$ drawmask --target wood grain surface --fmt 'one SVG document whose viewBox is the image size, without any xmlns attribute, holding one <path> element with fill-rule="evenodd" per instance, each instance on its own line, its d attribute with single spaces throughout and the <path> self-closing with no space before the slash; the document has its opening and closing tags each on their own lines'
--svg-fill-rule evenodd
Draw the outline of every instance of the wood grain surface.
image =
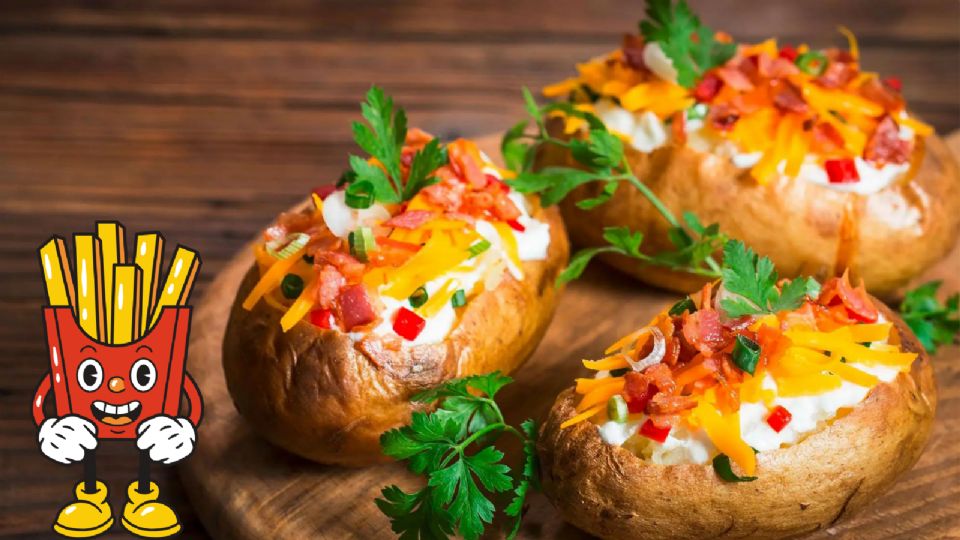
<svg viewBox="0 0 960 540">
<path fill-rule="evenodd" d="M 61 467 L 40 455 L 28 407 L 46 363 L 39 309 L 44 294 L 33 250 L 50 235 L 90 230 L 95 219 L 116 218 L 133 230 L 162 230 L 168 240 L 200 249 L 204 262 L 198 281 L 201 293 L 243 244 L 279 210 L 295 203 L 308 189 L 338 177 L 351 150 L 349 122 L 357 117 L 359 98 L 372 81 L 382 85 L 408 107 L 412 122 L 445 137 L 502 131 L 521 115 L 520 86 L 536 87 L 571 74 L 573 62 L 613 47 L 622 32 L 633 30 L 642 10 L 639 2 L 587 0 L 453 2 L 438 0 L 397 2 L 280 0 L 269 2 L 214 0 L 0 1 L 0 337 L 5 346 L 0 367 L 0 536 L 15 538 L 49 538 L 51 521 L 80 475 L 80 466 Z M 960 127 L 960 4 L 952 0 L 726 1 L 692 1 L 707 22 L 747 41 L 777 34 L 787 42 L 842 43 L 834 27 L 842 22 L 858 33 L 867 67 L 903 78 L 905 94 L 917 112 L 944 133 Z M 910 480 L 897 487 L 909 508 L 873 509 L 903 523 L 903 537 L 917 537 L 930 522 L 957 525 L 959 461 L 944 452 L 938 462 L 926 455 Z M 100 448 L 102 477 L 115 492 L 110 500 L 118 507 L 123 486 L 136 475 L 136 453 L 121 442 Z M 207 538 L 171 468 L 157 468 L 154 473 L 184 522 L 184 538 Z M 568 354 L 586 354 L 593 342 L 581 334 L 569 335 Z M 957 417 L 957 389 L 942 392 L 940 419 L 951 404 Z M 935 440 L 930 449 L 956 447 L 959 440 L 947 437 Z M 955 369 L 940 376 L 942 387 L 960 380 Z M 286 499 L 287 508 L 316 505 L 314 501 Z M 553 392 L 557 389 L 517 385 L 517 391 Z M 637 286 L 613 281 L 602 298 L 614 299 L 614 285 Z M 923 499 L 930 486 L 942 486 L 935 498 Z M 953 267 L 940 266 L 942 274 L 958 274 L 957 258 Z M 950 347 L 940 357 L 955 358 L 958 350 Z M 117 529 L 106 538 L 130 537 Z M 530 377 L 542 375 L 531 362 Z"/>
</svg>

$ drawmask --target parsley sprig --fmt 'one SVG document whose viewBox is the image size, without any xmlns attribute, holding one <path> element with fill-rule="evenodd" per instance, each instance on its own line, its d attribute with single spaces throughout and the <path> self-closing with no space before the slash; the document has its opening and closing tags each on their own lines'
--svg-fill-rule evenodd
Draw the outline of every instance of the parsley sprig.
<svg viewBox="0 0 960 540">
<path fill-rule="evenodd" d="M 713 30 L 702 24 L 684 0 L 680 0 L 673 6 L 671 0 L 647 0 L 647 20 L 641 21 L 640 30 L 646 41 L 658 43 L 677 71 L 677 83 L 687 88 L 692 88 L 703 73 L 711 68 L 725 64 L 735 53 L 736 45 L 732 43 L 720 43 L 716 41 Z"/>
<path fill-rule="evenodd" d="M 381 447 L 386 455 L 405 461 L 411 471 L 427 478 L 426 487 L 408 494 L 395 485 L 385 487 L 376 503 L 382 512 L 391 519 L 392 530 L 402 539 L 445 538 L 457 533 L 467 540 L 477 539 L 493 520 L 498 493 L 512 493 L 511 500 L 502 512 L 512 521 L 508 538 L 513 538 L 519 529 L 521 515 L 526 496 L 531 488 L 538 489 L 538 468 L 535 446 L 537 431 L 534 420 L 525 420 L 518 429 L 506 423 L 499 407 L 494 399 L 497 392 L 513 380 L 495 371 L 491 374 L 470 376 L 448 382 L 412 397 L 412 401 L 429 404 L 440 402 L 437 410 L 431 413 L 414 412 L 410 425 L 386 432 L 381 438 Z M 523 468 L 513 477 L 509 466 L 502 462 L 504 455 L 494 444 L 504 432 L 517 437 L 523 445 Z"/>
<path fill-rule="evenodd" d="M 720 278 L 720 267 L 711 255 L 721 248 L 726 240 L 716 223 L 705 227 L 691 212 L 684 213 L 681 222 L 631 170 L 621 140 L 609 132 L 601 120 L 591 113 L 579 110 L 571 103 L 560 102 L 538 105 L 529 90 L 523 89 L 526 110 L 531 119 L 519 122 L 506 132 L 501 142 L 501 151 L 506 164 L 518 174 L 506 183 L 521 193 L 539 193 L 543 205 L 553 205 L 565 198 L 575 188 L 591 182 L 598 182 L 604 185 L 598 196 L 576 202 L 581 209 L 592 209 L 609 201 L 615 194 L 620 184 L 625 182 L 640 191 L 670 224 L 669 237 L 674 249 L 650 255 L 640 251 L 644 234 L 624 227 L 606 227 L 603 236 L 609 245 L 581 250 L 573 255 L 567 268 L 558 278 L 558 283 L 564 283 L 579 277 L 593 257 L 602 253 L 616 253 L 634 258 L 641 262 L 712 278 Z M 588 129 L 580 137 L 564 140 L 550 135 L 544 121 L 549 115 L 558 111 L 584 121 Z M 567 149 L 576 163 L 576 167 L 553 166 L 535 169 L 535 157 L 549 144 Z M 532 120 L 534 131 L 528 131 Z"/>
<path fill-rule="evenodd" d="M 899 308 L 900 314 L 904 320 L 913 331 L 925 349 L 931 353 L 935 353 L 940 346 L 956 342 L 960 329 L 960 293 L 956 293 L 948 297 L 945 303 L 941 303 L 937 296 L 937 292 L 942 284 L 940 280 L 929 282 L 907 292 Z"/>
<path fill-rule="evenodd" d="M 728 316 L 735 317 L 773 313 L 795 309 L 799 307 L 807 296 L 816 297 L 819 293 L 820 285 L 814 278 L 808 277 L 795 278 L 778 286 L 779 277 L 771 260 L 766 257 L 760 257 L 740 240 L 730 240 L 724 247 L 723 266 L 722 273 L 724 290 L 737 296 L 721 299 L 720 306 Z"/>
<path fill-rule="evenodd" d="M 352 126 L 355 143 L 378 162 L 380 166 L 354 154 L 349 157 L 350 168 L 341 179 L 349 184 L 346 191 L 348 205 L 357 208 L 367 208 L 375 202 L 398 203 L 410 199 L 423 188 L 438 181 L 431 173 L 447 161 L 446 150 L 435 137 L 413 155 L 406 179 L 404 179 L 401 158 L 407 132 L 407 118 L 404 109 L 394 106 L 393 99 L 385 95 L 382 89 L 374 85 L 366 94 L 366 100 L 361 107 L 363 117 L 367 123 L 354 122 Z"/>
</svg>

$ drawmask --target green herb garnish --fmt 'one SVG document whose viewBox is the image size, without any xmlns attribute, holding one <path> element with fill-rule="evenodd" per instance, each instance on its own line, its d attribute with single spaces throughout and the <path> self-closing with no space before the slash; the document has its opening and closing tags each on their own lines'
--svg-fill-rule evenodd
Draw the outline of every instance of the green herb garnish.
<svg viewBox="0 0 960 540">
<path fill-rule="evenodd" d="M 941 281 L 931 281 L 907 292 L 899 308 L 900 314 L 904 320 L 913 331 L 925 349 L 931 353 L 935 353 L 938 347 L 955 342 L 960 331 L 960 316 L 957 311 L 960 306 L 960 293 L 956 293 L 948 297 L 945 304 L 938 300 L 936 294 L 942 283 Z"/>
<path fill-rule="evenodd" d="M 818 51 L 809 51 L 800 55 L 796 58 L 795 63 L 800 70 L 809 75 L 817 77 L 823 74 L 827 68 L 828 62 L 826 55 Z"/>
<path fill-rule="evenodd" d="M 458 289 L 453 295 L 451 299 L 451 303 L 452 307 L 457 308 L 464 306 L 466 304 L 466 300 L 465 291 L 462 289 Z"/>
<path fill-rule="evenodd" d="M 771 260 L 766 257 L 760 257 L 751 249 L 738 240 L 731 240 L 725 245 L 722 274 L 724 289 L 738 297 L 721 299 L 720 307 L 731 317 L 774 313 L 798 308 L 807 296 L 814 297 L 819 293 L 819 284 L 813 277 L 797 278 L 787 282 L 781 288 L 777 287 L 778 275 Z"/>
<path fill-rule="evenodd" d="M 702 24 L 684 0 L 680 0 L 675 5 L 671 5 L 671 0 L 648 0 L 646 12 L 648 19 L 640 22 L 640 31 L 647 42 L 657 42 L 677 71 L 677 83 L 687 88 L 694 87 L 698 78 L 709 69 L 723 64 L 735 55 L 736 45 L 732 43 L 720 43 L 716 41 L 713 30 Z"/>
<path fill-rule="evenodd" d="M 741 334 L 736 336 L 734 348 L 732 352 L 732 358 L 735 364 L 744 372 L 754 375 L 760 357 L 761 349 L 759 344 Z"/>
<path fill-rule="evenodd" d="M 688 295 L 673 305 L 670 309 L 668 313 L 671 316 L 679 316 L 688 311 L 692 313 L 696 312 L 696 305 Z"/>
<path fill-rule="evenodd" d="M 715 472 L 722 480 L 729 482 L 751 482 L 757 480 L 757 477 L 753 476 L 738 476 L 733 472 L 730 459 L 726 454 L 718 454 L 712 461 L 712 465 Z"/>
<path fill-rule="evenodd" d="M 438 139 L 434 138 L 414 154 L 405 181 L 402 174 L 401 155 L 407 132 L 407 121 L 405 111 L 398 106 L 395 110 L 392 98 L 387 97 L 379 87 L 373 86 L 366 95 L 366 102 L 362 104 L 362 114 L 367 123 L 353 122 L 353 133 L 355 142 L 383 166 L 377 166 L 358 156 L 349 156 L 351 171 L 344 174 L 340 181 L 349 183 L 345 198 L 347 205 L 353 208 L 368 208 L 373 202 L 396 203 L 411 199 L 422 188 L 438 181 L 432 174 L 438 167 L 447 161 L 447 154 Z"/>
<path fill-rule="evenodd" d="M 295 299 L 302 293 L 304 286 L 304 282 L 302 277 L 296 274 L 286 274 L 281 282 L 280 288 L 284 297 L 288 299 Z"/>
<path fill-rule="evenodd" d="M 468 249 L 471 258 L 476 256 L 482 253 L 491 247 L 491 243 L 485 239 L 483 239 L 469 246 Z"/>
<path fill-rule="evenodd" d="M 610 371 L 610 376 L 613 377 L 620 377 L 624 376 L 627 372 L 631 371 L 631 368 L 619 368 Z"/>
<path fill-rule="evenodd" d="M 450 381 L 413 397 L 413 401 L 427 404 L 439 402 L 439 408 L 433 413 L 413 412 L 411 425 L 385 432 L 379 441 L 385 454 L 405 462 L 412 472 L 426 477 L 427 483 L 421 490 L 407 493 L 396 486 L 386 486 L 376 504 L 391 520 L 392 530 L 403 538 L 446 538 L 456 533 L 468 540 L 477 539 L 492 521 L 496 509 L 490 495 L 512 491 L 512 500 L 503 511 L 512 521 L 508 539 L 516 536 L 525 499 L 530 488 L 539 489 L 535 444 L 537 432 L 535 421 L 527 420 L 517 428 L 505 423 L 502 412 L 494 399 L 497 392 L 513 380 L 496 372 L 491 374 L 470 376 Z M 493 445 L 504 432 L 519 438 L 523 446 L 524 464 L 521 471 L 512 475 L 509 467 L 501 461 L 505 455 Z"/>
<path fill-rule="evenodd" d="M 429 296 L 425 288 L 422 286 L 416 289 L 411 295 L 408 300 L 412 308 L 416 308 L 420 307 L 426 303 L 429 298 Z"/>
<path fill-rule="evenodd" d="M 626 422 L 629 412 L 627 404 L 624 398 L 620 394 L 612 396 L 608 401 L 607 406 L 607 414 L 609 419 L 618 422 Z"/>
</svg>

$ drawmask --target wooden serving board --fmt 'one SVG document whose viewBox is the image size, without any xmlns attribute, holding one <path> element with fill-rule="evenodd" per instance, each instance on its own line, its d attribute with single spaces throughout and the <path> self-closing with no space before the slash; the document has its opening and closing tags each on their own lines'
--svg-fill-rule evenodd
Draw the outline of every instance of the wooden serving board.
<svg viewBox="0 0 960 540">
<path fill-rule="evenodd" d="M 392 538 L 389 523 L 373 503 L 382 487 L 393 483 L 409 489 L 421 481 L 406 472 L 401 464 L 390 464 L 361 469 L 346 469 L 319 465 L 292 455 L 259 439 L 238 415 L 227 391 L 221 365 L 221 342 L 229 310 L 241 278 L 252 263 L 251 250 L 243 250 L 219 274 L 196 309 L 187 368 L 201 387 L 206 408 L 196 451 L 180 468 L 182 479 L 197 512 L 210 534 L 218 538 L 258 539 L 355 538 Z M 647 321 L 677 296 L 639 284 L 598 263 L 564 292 L 551 327 L 533 357 L 513 376 L 516 382 L 501 391 L 501 401 L 509 422 L 516 423 L 528 417 L 543 419 L 557 394 L 586 372 L 579 360 L 594 357 L 603 346 Z M 934 359 L 940 393 L 935 429 L 922 459 L 885 496 L 855 517 L 811 537 L 816 538 L 942 538 L 960 534 L 960 350 L 957 346 L 943 347 Z M 587 538 L 585 534 L 568 525 L 541 494 L 533 494 L 520 536 L 524 538 Z M 945 291 L 960 290 L 960 246 L 946 259 L 921 279 L 945 279 Z M 960 154 L 960 133 L 949 140 L 955 154 Z M 495 140 L 486 139 L 484 147 L 496 148 Z"/>
</svg>

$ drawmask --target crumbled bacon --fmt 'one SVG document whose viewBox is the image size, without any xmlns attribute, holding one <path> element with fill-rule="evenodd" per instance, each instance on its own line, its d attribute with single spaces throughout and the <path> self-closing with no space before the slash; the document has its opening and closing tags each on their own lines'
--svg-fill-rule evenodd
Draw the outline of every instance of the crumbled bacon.
<svg viewBox="0 0 960 540">
<path fill-rule="evenodd" d="M 814 152 L 825 155 L 831 155 L 843 148 L 844 142 L 842 136 L 833 125 L 825 122 L 821 122 L 814 125 L 812 131 L 812 141 L 811 146 Z"/>
<path fill-rule="evenodd" d="M 784 111 L 798 113 L 806 113 L 809 109 L 809 107 L 802 97 L 799 91 L 792 85 L 784 81 L 777 86 L 773 99 L 774 105 Z"/>
<path fill-rule="evenodd" d="M 426 210 L 409 210 L 401 214 L 395 216 L 383 223 L 384 226 L 411 230 L 419 227 L 431 219 L 433 213 Z"/>
<path fill-rule="evenodd" d="M 724 343 L 723 328 L 721 324 L 718 312 L 712 309 L 701 309 L 693 314 L 685 313 L 682 333 L 685 340 L 693 347 L 708 356 L 720 348 Z"/>
<path fill-rule="evenodd" d="M 420 193 L 424 195 L 428 202 L 439 206 L 448 211 L 456 211 L 462 206 L 464 193 L 466 192 L 466 186 L 454 177 L 445 177 L 448 172 L 452 173 L 448 167 L 441 167 L 435 174 L 441 178 L 440 182 L 429 186 L 422 189 Z"/>
<path fill-rule="evenodd" d="M 840 303 L 845 307 L 851 317 L 861 322 L 869 323 L 876 322 L 879 313 L 867 294 L 862 282 L 856 289 L 850 284 L 848 272 L 844 272 L 843 276 L 831 278 L 823 285 L 818 301 L 821 305 L 830 306 Z"/>
<path fill-rule="evenodd" d="M 625 34 L 623 38 L 622 51 L 624 60 L 627 66 L 639 71 L 644 71 L 647 69 L 643 60 L 643 56 L 644 42 L 641 36 L 630 34 Z"/>
<path fill-rule="evenodd" d="M 899 91 L 884 84 L 874 77 L 869 79 L 860 87 L 859 91 L 862 96 L 867 99 L 875 102 L 882 106 L 888 111 L 894 111 L 903 109 L 904 105 L 904 101 Z"/>
<path fill-rule="evenodd" d="M 857 71 L 855 67 L 849 63 L 838 61 L 831 61 L 828 65 L 824 72 L 817 80 L 820 85 L 829 88 L 839 88 L 846 85 L 857 76 Z"/>
<path fill-rule="evenodd" d="M 481 163 L 478 163 L 478 156 L 474 155 L 467 146 L 467 142 L 460 139 L 448 145 L 449 160 L 455 172 L 469 184 L 473 189 L 481 189 L 486 185 L 487 181 L 482 169 Z"/>
<path fill-rule="evenodd" d="M 651 415 L 661 416 L 678 414 L 696 407 L 697 403 L 695 399 L 691 396 L 683 396 L 669 395 L 661 392 L 654 395 L 648 403 L 647 409 Z"/>
<path fill-rule="evenodd" d="M 317 275 L 318 285 L 316 295 L 317 302 L 323 309 L 330 309 L 334 308 L 341 291 L 346 285 L 346 281 L 342 274 L 332 265 L 326 264 L 320 267 Z"/>
<path fill-rule="evenodd" d="M 368 324 L 374 322 L 377 318 L 377 314 L 369 295 L 363 285 L 359 284 L 344 288 L 339 297 L 339 314 L 345 330 L 349 331 L 355 327 Z"/>
<path fill-rule="evenodd" d="M 659 392 L 671 393 L 675 390 L 676 386 L 671 369 L 666 365 L 661 363 L 651 366 L 641 373 L 656 387 Z"/>
<path fill-rule="evenodd" d="M 753 90 L 754 86 L 749 77 L 740 69 L 729 67 L 721 67 L 716 70 L 716 74 L 725 84 L 738 91 L 748 91 Z"/>
<path fill-rule="evenodd" d="M 864 150 L 864 159 L 880 166 L 888 163 L 895 164 L 901 164 L 908 161 L 912 150 L 911 142 L 900 139 L 898 126 L 891 116 L 886 115 L 878 124 L 873 134 L 868 141 Z"/>
<path fill-rule="evenodd" d="M 325 264 L 334 266 L 346 279 L 350 283 L 356 283 L 361 280 L 365 269 L 365 265 L 350 255 L 337 251 L 319 251 L 314 255 L 315 261 L 315 265 L 320 266 Z"/>
<path fill-rule="evenodd" d="M 739 118 L 739 113 L 730 106 L 726 104 L 720 104 L 711 107 L 708 116 L 708 120 L 711 126 L 718 130 L 725 131 L 731 129 Z"/>
<path fill-rule="evenodd" d="M 624 395 L 630 412 L 635 414 L 644 412 L 650 400 L 657 391 L 656 387 L 650 382 L 649 378 L 639 373 L 632 371 L 625 373 L 625 377 Z"/>
</svg>

